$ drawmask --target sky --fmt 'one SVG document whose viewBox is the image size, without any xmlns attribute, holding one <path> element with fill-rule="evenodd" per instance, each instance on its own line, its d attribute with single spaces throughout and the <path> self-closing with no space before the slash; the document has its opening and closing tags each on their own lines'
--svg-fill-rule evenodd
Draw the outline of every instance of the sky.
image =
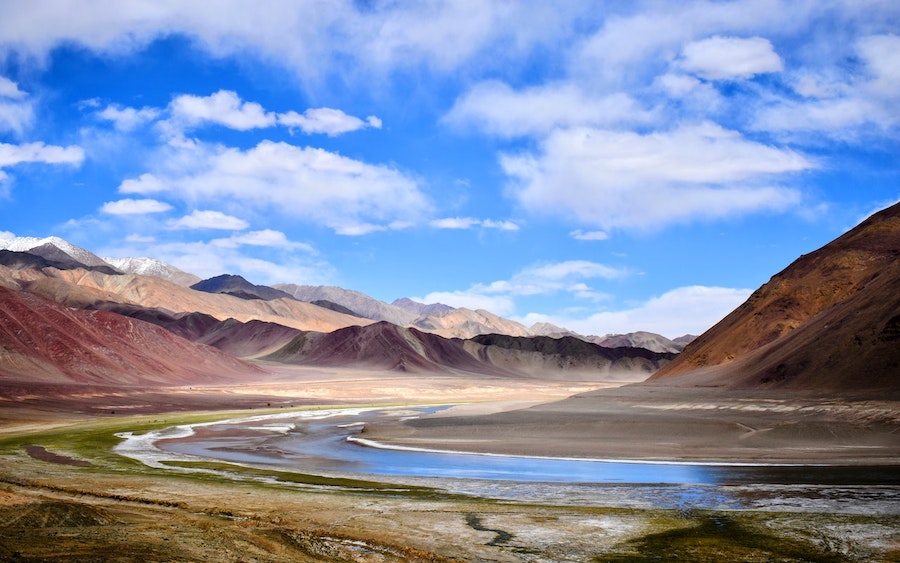
<svg viewBox="0 0 900 563">
<path fill-rule="evenodd" d="M 237 273 L 257 284 L 287 283 L 341 286 L 389 302 L 401 297 L 489 311 L 524 323 L 549 322 L 585 334 L 603 335 L 645 330 L 671 337 L 702 333 L 793 260 L 829 242 L 870 214 L 900 200 L 900 4 L 894 0 L 578 1 L 545 2 L 541 0 L 184 2 L 0 0 L 0 237 L 56 235 L 105 257 L 153 257 L 203 277 Z"/>
</svg>

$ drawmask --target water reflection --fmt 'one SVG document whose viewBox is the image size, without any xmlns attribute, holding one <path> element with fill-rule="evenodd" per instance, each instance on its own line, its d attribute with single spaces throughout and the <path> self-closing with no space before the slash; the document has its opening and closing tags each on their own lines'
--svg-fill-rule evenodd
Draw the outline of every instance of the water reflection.
<svg viewBox="0 0 900 563">
<path fill-rule="evenodd" d="M 381 417 L 398 417 L 398 411 L 374 409 L 313 419 L 307 415 L 290 418 L 282 417 L 262 423 L 257 419 L 205 425 L 201 432 L 189 437 L 157 444 L 164 450 L 226 461 L 280 466 L 304 473 L 333 472 L 386 476 L 446 478 L 511 481 L 530 483 L 714 485 L 768 484 L 773 485 L 899 485 L 900 475 L 893 468 L 875 467 L 789 466 L 751 466 L 745 467 L 678 464 L 657 464 L 479 455 L 474 454 L 403 451 L 367 447 L 347 441 L 347 437 L 358 434 L 363 424 Z M 420 414 L 427 409 L 417 409 Z"/>
</svg>

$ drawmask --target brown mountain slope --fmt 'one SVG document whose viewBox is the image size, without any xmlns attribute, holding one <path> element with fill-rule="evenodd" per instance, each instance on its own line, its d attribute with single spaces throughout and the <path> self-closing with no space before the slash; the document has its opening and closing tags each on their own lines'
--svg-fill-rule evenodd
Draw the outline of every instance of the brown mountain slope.
<svg viewBox="0 0 900 563">
<path fill-rule="evenodd" d="M 747 301 L 686 347 L 680 356 L 652 376 L 651 380 L 659 380 L 696 369 L 730 363 L 768 344 L 768 355 L 780 350 L 784 353 L 806 341 L 811 348 L 803 353 L 813 356 L 832 353 L 815 342 L 820 338 L 830 342 L 843 341 L 856 326 L 877 332 L 898 312 L 890 294 L 891 277 L 897 275 L 896 268 L 900 255 L 900 203 L 872 216 L 856 227 L 817 251 L 801 257 L 753 293 Z M 849 305 L 827 315 L 832 323 L 822 322 L 808 325 L 813 318 L 854 297 L 865 289 L 865 295 L 858 296 L 859 302 L 872 304 L 858 313 Z M 844 350 L 852 355 L 838 362 L 847 367 L 847 362 L 859 362 L 853 373 L 867 370 L 863 356 L 854 356 L 852 348 Z M 801 371 L 827 367 L 810 359 L 805 369 L 793 368 L 790 377 L 796 377 Z M 772 346 L 801 328 L 805 329 L 804 334 L 778 346 Z M 835 318 L 839 314 L 856 315 L 858 322 Z M 774 369 L 784 362 L 777 361 Z"/>
<path fill-rule="evenodd" d="M 287 298 L 268 301 L 242 299 L 230 295 L 206 293 L 189 289 L 159 278 L 130 274 L 112 276 L 82 269 L 60 271 L 53 268 L 16 270 L 3 268 L 0 272 L 3 276 L 11 278 L 12 284 L 72 307 L 83 308 L 102 302 L 113 302 L 162 309 L 172 312 L 198 312 L 212 316 L 222 321 L 232 318 L 242 322 L 256 320 L 275 323 L 301 330 L 330 331 L 352 325 L 367 324 L 372 321 L 347 315 L 321 307 Z M 10 280 L 2 284 L 10 287 Z"/>
<path fill-rule="evenodd" d="M 211 347 L 195 345 L 157 326 L 109 312 L 73 310 L 41 296 L 22 291 L 0 288 L 0 377 L 4 381 L 26 381 L 30 383 L 70 383 L 133 386 L 161 385 L 165 386 L 234 381 L 264 373 L 260 369 L 235 359 Z"/>
</svg>

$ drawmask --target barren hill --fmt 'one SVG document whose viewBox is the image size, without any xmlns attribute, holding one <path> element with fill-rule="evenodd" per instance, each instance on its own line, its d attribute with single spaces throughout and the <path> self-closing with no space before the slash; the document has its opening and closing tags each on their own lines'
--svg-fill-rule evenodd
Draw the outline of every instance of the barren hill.
<svg viewBox="0 0 900 563">
<path fill-rule="evenodd" d="M 350 327 L 329 333 L 302 333 L 282 349 L 264 358 L 277 362 L 324 366 L 350 366 L 414 372 L 451 372 L 460 371 L 492 375 L 552 378 L 559 373 L 578 374 L 577 378 L 598 379 L 618 374 L 635 380 L 642 379 L 672 358 L 673 354 L 662 354 L 634 348 L 606 348 L 571 337 L 556 339 L 545 337 L 513 337 L 495 334 L 479 336 L 469 340 L 446 338 L 412 328 L 402 328 L 384 321 L 364 327 Z"/>
<path fill-rule="evenodd" d="M 239 380 L 264 373 L 259 369 L 212 348 L 193 344 L 157 326 L 109 312 L 73 310 L 43 297 L 23 291 L 0 288 L 0 373 L 6 381 L 25 381 L 29 383 L 82 384 L 130 386 L 151 385 L 182 385 Z"/>
<path fill-rule="evenodd" d="M 677 384 L 673 376 L 704 368 L 677 380 L 694 384 L 746 388 L 782 387 L 823 391 L 838 390 L 845 391 L 883 389 L 894 391 L 900 377 L 900 203 L 874 215 L 842 236 L 817 251 L 801 257 L 753 293 L 747 301 L 688 346 L 678 358 L 650 378 L 658 383 Z"/>
</svg>

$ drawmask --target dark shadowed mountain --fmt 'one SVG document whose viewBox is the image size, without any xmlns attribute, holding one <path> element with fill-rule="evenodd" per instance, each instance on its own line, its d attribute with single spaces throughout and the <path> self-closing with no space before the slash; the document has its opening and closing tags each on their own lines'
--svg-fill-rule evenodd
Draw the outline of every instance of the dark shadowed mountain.
<svg viewBox="0 0 900 563">
<path fill-rule="evenodd" d="M 0 250 L 0 264 L 14 269 L 39 268 L 51 267 L 61 270 L 65 270 L 81 268 L 101 272 L 110 275 L 116 275 L 121 274 L 109 265 L 89 266 L 79 262 L 54 246 L 50 243 L 32 248 L 27 252 L 21 251 Z"/>
<path fill-rule="evenodd" d="M 144 308 L 140 306 L 107 302 L 95 305 L 94 308 L 110 311 L 157 325 L 177 335 L 190 341 L 215 347 L 233 356 L 241 358 L 249 358 L 275 351 L 289 342 L 302 331 L 270 322 L 254 320 L 243 322 L 232 319 L 221 321 L 212 316 L 200 313 L 173 313 L 159 309 Z"/>
<path fill-rule="evenodd" d="M 295 299 L 292 295 L 271 287 L 252 284 L 241 276 L 224 274 L 204 280 L 190 286 L 194 290 L 210 293 L 222 293 L 248 300 L 252 299 L 271 300 L 284 298 L 289 299 Z"/>
<path fill-rule="evenodd" d="M 365 318 L 346 307 L 337 303 L 332 302 L 327 300 L 317 300 L 310 302 L 314 305 L 327 309 L 345 314 L 362 318 Z"/>
<path fill-rule="evenodd" d="M 6 381 L 25 381 L 33 383 L 70 383 L 129 386 L 162 385 L 181 385 L 233 381 L 262 374 L 261 370 L 210 347 L 194 344 L 158 326 L 106 311 L 73 310 L 43 297 L 26 292 L 0 288 L 0 372 Z"/>
<path fill-rule="evenodd" d="M 503 335 L 484 335 L 467 340 L 443 337 L 411 328 L 403 328 L 383 321 L 363 327 L 350 327 L 325 334 L 307 332 L 298 336 L 282 349 L 263 358 L 277 362 L 324 366 L 349 366 L 415 372 L 448 372 L 461 371 L 493 375 L 546 377 L 558 372 L 588 372 L 597 379 L 617 372 L 646 376 L 671 359 L 673 355 L 632 348 L 611 349 L 570 337 L 559 339 L 544 337 L 510 337 Z"/>
<path fill-rule="evenodd" d="M 827 392 L 873 393 L 880 390 L 895 396 L 900 392 L 900 260 L 900 203 L 874 215 L 850 231 L 817 251 L 801 257 L 753 293 L 747 301 L 688 346 L 678 358 L 650 378 L 659 384 L 683 384 L 740 388 L 788 388 Z"/>
</svg>

